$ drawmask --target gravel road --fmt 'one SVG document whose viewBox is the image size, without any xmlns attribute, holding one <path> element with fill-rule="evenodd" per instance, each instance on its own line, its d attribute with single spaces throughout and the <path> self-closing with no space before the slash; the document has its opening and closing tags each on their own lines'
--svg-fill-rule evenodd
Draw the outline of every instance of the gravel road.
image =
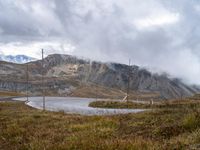
<svg viewBox="0 0 200 150">
<path fill-rule="evenodd" d="M 95 101 L 95 100 L 91 98 L 87 98 L 69 97 L 46 97 L 46 110 L 53 111 L 63 111 L 66 113 L 74 114 L 87 115 L 91 116 L 92 115 L 114 115 L 119 114 L 136 113 L 141 112 L 146 110 L 143 109 L 109 109 L 97 108 L 93 108 L 88 106 L 90 102 Z M 25 103 L 28 105 L 35 108 L 39 109 L 43 109 L 43 101 L 42 97 L 29 97 L 29 102 Z M 26 101 L 26 98 L 15 98 L 12 100 L 25 101 Z"/>
</svg>

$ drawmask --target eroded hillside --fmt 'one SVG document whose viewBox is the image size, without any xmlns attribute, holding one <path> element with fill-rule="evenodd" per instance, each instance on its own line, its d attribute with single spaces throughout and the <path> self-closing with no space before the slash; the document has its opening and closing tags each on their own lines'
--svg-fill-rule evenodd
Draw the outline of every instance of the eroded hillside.
<svg viewBox="0 0 200 150">
<path fill-rule="evenodd" d="M 130 71 L 130 89 L 132 98 L 146 98 L 167 99 L 183 97 L 192 95 L 198 92 L 198 88 L 186 85 L 177 79 L 171 79 L 166 76 L 162 75 L 154 74 L 144 69 L 142 69 L 137 66 L 132 66 L 130 67 L 126 65 L 114 63 L 103 63 L 80 59 L 69 55 L 65 55 L 53 54 L 55 55 L 50 55 L 44 59 L 44 69 L 43 69 L 41 60 L 33 62 L 28 63 L 28 70 L 29 82 L 28 87 L 30 95 L 40 95 L 42 87 L 42 74 L 44 74 L 45 91 L 47 95 L 69 96 L 97 97 L 102 98 L 122 98 L 124 97 L 128 82 L 128 76 Z M 5 90 L 25 93 L 27 86 L 27 64 L 22 64 L 22 65 L 4 62 L 0 62 L 0 90 Z"/>
</svg>

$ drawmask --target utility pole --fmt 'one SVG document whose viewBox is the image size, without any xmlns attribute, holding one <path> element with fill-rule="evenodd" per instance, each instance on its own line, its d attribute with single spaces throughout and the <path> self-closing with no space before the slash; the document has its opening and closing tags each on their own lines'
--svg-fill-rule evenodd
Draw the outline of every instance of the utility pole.
<svg viewBox="0 0 200 150">
<path fill-rule="evenodd" d="M 127 103 L 129 101 L 129 97 L 130 85 L 130 69 L 131 63 L 131 59 L 129 59 L 129 63 L 128 72 L 128 79 L 127 92 Z"/>
<path fill-rule="evenodd" d="M 96 99 L 97 102 L 97 84 L 96 82 L 95 87 Z"/>
<path fill-rule="evenodd" d="M 44 80 L 44 51 L 42 48 L 42 85 L 43 99 L 43 111 L 45 111 L 45 93 Z"/>
<path fill-rule="evenodd" d="M 28 74 L 29 70 L 28 62 L 27 61 L 26 68 L 26 76 L 27 82 L 26 91 L 27 99 L 27 103 L 29 100 L 29 96 L 28 94 L 29 90 L 28 92 L 29 88 L 28 89 L 29 85 L 29 72 Z"/>
</svg>

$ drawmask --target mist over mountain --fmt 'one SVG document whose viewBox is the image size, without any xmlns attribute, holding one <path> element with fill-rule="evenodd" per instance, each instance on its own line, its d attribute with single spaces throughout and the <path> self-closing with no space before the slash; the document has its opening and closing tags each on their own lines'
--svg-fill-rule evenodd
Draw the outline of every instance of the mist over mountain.
<svg viewBox="0 0 200 150">
<path fill-rule="evenodd" d="M 104 89 L 101 95 L 99 93 L 99 97 L 105 97 L 103 95 L 109 91 L 109 93 L 113 93 L 114 90 L 117 93 L 121 93 L 121 99 L 125 94 L 127 89 L 129 72 L 130 74 L 130 91 L 136 95 L 140 96 L 141 95 L 152 95 L 145 98 L 152 98 L 161 99 L 171 99 L 190 96 L 199 92 L 199 88 L 195 86 L 191 86 L 184 83 L 178 79 L 172 79 L 165 75 L 154 74 L 147 70 L 134 65 L 129 67 L 128 65 L 116 63 L 106 63 L 81 59 L 74 56 L 68 55 L 52 54 L 54 55 L 50 55 L 44 59 L 44 69 L 42 66 L 42 61 L 40 60 L 29 63 L 29 90 L 30 94 L 35 95 L 40 95 L 41 93 L 42 84 L 41 82 L 42 72 L 45 76 L 45 88 L 48 95 L 76 96 L 89 91 L 84 88 L 90 88 L 89 92 L 92 92 L 85 96 L 89 96 L 94 95 L 95 91 L 93 87 L 95 85 Z M 1 62 L 0 65 L 0 75 L 2 80 L 0 80 L 0 90 L 7 90 L 14 91 L 25 92 L 27 87 L 26 80 L 26 64 L 16 64 Z"/>
<path fill-rule="evenodd" d="M 17 56 L 9 55 L 2 55 L 4 54 L 0 55 L 0 59 L 1 61 L 5 61 L 15 63 L 21 64 L 36 60 L 37 59 L 24 55 L 15 55 Z"/>
<path fill-rule="evenodd" d="M 5 1 L 1 0 L 0 3 L 1 12 L 0 17 L 0 53 L 2 52 L 6 55 L 17 55 L 22 53 L 25 55 L 40 59 L 41 49 L 45 49 L 46 56 L 55 53 L 60 53 L 86 57 L 93 60 L 110 61 L 127 64 L 130 57 L 134 63 L 140 66 L 145 66 L 158 69 L 167 72 L 174 77 L 178 77 L 191 84 L 200 84 L 199 75 L 200 77 L 200 46 L 199 41 L 200 33 L 199 25 L 200 27 L 200 1 L 196 0 L 191 1 L 187 0 L 150 0 L 146 1 L 136 0 L 78 0 L 75 2 L 72 0 L 47 0 L 37 1 L 33 0 L 25 1 L 19 1 L 13 0 Z"/>
</svg>

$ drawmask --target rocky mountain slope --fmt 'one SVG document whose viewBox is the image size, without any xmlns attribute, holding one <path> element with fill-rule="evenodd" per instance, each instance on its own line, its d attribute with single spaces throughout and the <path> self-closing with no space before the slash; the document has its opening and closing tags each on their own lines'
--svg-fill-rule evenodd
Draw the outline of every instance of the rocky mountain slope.
<svg viewBox="0 0 200 150">
<path fill-rule="evenodd" d="M 42 61 L 40 60 L 33 62 L 28 63 L 29 69 L 29 87 L 28 87 L 30 94 L 37 95 L 41 94 L 42 85 L 41 82 L 42 72 L 45 76 L 45 84 L 46 94 L 51 95 L 65 95 L 80 96 L 84 95 L 83 93 L 90 91 L 90 94 L 84 96 L 91 97 L 95 97 L 95 93 L 103 93 L 97 97 L 122 98 L 127 88 L 128 80 L 128 75 L 130 71 L 130 90 L 134 98 L 142 97 L 153 98 L 167 99 L 184 97 L 192 95 L 198 93 L 199 89 L 197 87 L 189 86 L 183 83 L 177 79 L 171 79 L 164 75 L 153 74 L 145 69 L 142 69 L 137 66 L 132 66 L 130 67 L 126 65 L 114 63 L 104 63 L 91 61 L 87 60 L 79 59 L 73 56 L 65 55 L 53 54 L 55 55 L 50 55 L 44 59 L 44 69 L 42 69 Z M 27 87 L 26 80 L 26 64 L 16 64 L 4 62 L 0 62 L 0 90 L 19 91 L 25 91 Z M 94 90 L 96 90 L 102 91 L 100 92 Z"/>
</svg>

